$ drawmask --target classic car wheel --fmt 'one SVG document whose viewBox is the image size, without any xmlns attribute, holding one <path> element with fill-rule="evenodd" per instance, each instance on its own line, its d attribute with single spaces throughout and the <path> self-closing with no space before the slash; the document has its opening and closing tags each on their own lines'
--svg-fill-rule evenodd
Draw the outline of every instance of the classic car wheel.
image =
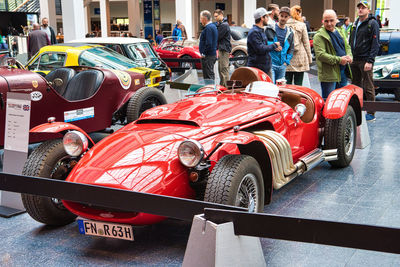
<svg viewBox="0 0 400 267">
<path fill-rule="evenodd" d="M 129 123 L 134 121 L 139 118 L 140 115 L 146 110 L 156 106 L 166 104 L 167 102 L 165 97 L 162 92 L 158 89 L 150 87 L 145 87 L 140 89 L 133 95 L 129 101 L 127 108 L 127 122 Z"/>
<path fill-rule="evenodd" d="M 66 179 L 74 164 L 70 164 L 75 162 L 66 153 L 63 146 L 62 140 L 58 139 L 44 142 L 33 151 L 24 165 L 23 175 L 41 177 L 62 180 Z M 30 216 L 34 219 L 48 225 L 65 225 L 74 221 L 77 216 L 67 210 L 59 199 L 26 194 L 21 194 L 23 205 Z"/>
<path fill-rule="evenodd" d="M 349 165 L 354 155 L 356 144 L 356 118 L 355 113 L 352 107 L 348 105 L 347 109 L 346 114 L 341 118 L 333 120 L 327 119 L 326 121 L 324 137 L 324 149 L 337 149 L 338 155 L 338 159 L 335 161 L 331 161 L 329 162 L 332 166 L 337 167 L 345 167 Z"/>
<path fill-rule="evenodd" d="M 242 207 L 247 208 L 249 212 L 262 212 L 264 208 L 264 186 L 262 173 L 258 163 L 253 157 L 245 155 L 226 155 L 215 165 L 207 182 L 204 199 L 205 201 Z"/>
<path fill-rule="evenodd" d="M 243 59 L 243 60 L 234 61 L 234 62 L 233 65 L 234 63 L 235 68 L 244 67 L 247 65 L 247 59 Z M 235 52 L 234 51 L 233 55 L 235 58 L 238 57 L 247 57 L 247 54 L 244 52 L 240 50 L 239 50 Z"/>
<path fill-rule="evenodd" d="M 180 62 L 180 67 L 182 68 L 191 69 L 189 68 L 194 68 L 193 63 L 191 62 Z M 191 56 L 185 55 L 180 58 L 181 59 L 194 59 Z"/>
</svg>

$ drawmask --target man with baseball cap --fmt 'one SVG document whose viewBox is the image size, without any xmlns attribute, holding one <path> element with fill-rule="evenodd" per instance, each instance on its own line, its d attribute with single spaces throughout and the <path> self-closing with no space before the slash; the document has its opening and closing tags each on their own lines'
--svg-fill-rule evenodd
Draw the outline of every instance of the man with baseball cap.
<svg viewBox="0 0 400 267">
<path fill-rule="evenodd" d="M 353 62 L 351 65 L 352 74 L 353 76 L 352 83 L 364 89 L 364 99 L 368 101 L 375 101 L 375 89 L 373 81 L 373 66 L 375 59 L 379 51 L 379 39 L 380 29 L 375 17 L 370 14 L 370 7 L 368 2 L 364 0 L 359 2 L 357 5 L 358 18 L 353 25 L 350 31 L 350 37 L 349 41 L 353 56 Z M 366 121 L 375 121 L 375 115 L 373 112 L 369 112 L 366 116 Z"/>
<path fill-rule="evenodd" d="M 290 64 L 290 60 L 291 60 L 293 56 L 294 46 L 294 34 L 291 28 L 287 27 L 286 24 L 290 16 L 290 7 L 282 7 L 279 11 L 278 21 L 274 26 L 268 25 L 265 31 L 269 45 L 275 42 L 279 42 L 280 46 L 282 47 L 282 51 L 271 51 L 270 55 L 272 59 L 272 67 L 271 71 L 272 77 L 273 82 L 276 83 L 276 81 L 285 77 L 286 70 L 286 66 Z"/>
<path fill-rule="evenodd" d="M 277 51 L 281 51 L 282 49 L 278 42 L 268 45 L 266 36 L 264 30 L 264 26 L 268 25 L 268 13 L 265 8 L 259 8 L 254 12 L 255 25 L 250 29 L 247 40 L 248 56 L 248 60 L 247 65 L 250 67 L 255 67 L 261 70 L 270 75 L 271 65 L 271 58 L 269 54 L 273 50 Z"/>
</svg>

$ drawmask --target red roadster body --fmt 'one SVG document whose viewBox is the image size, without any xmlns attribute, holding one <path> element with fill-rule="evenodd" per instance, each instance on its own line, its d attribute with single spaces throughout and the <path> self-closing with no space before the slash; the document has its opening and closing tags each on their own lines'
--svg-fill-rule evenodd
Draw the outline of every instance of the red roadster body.
<svg viewBox="0 0 400 267">
<path fill-rule="evenodd" d="M 233 74 L 228 88 L 210 85 L 202 88 L 188 97 L 175 103 L 155 107 L 144 112 L 139 119 L 107 137 L 89 149 L 83 148 L 77 157 L 70 157 L 74 167 L 65 175 L 67 181 L 184 198 L 190 198 L 244 207 L 251 212 L 263 212 L 264 204 L 270 202 L 272 191 L 278 189 L 323 161 L 328 161 L 336 167 L 347 167 L 353 158 L 356 138 L 356 127 L 361 124 L 362 89 L 352 85 L 333 91 L 326 102 L 314 91 L 308 88 L 291 85 L 277 86 L 269 82 L 269 77 L 261 71 L 251 68 L 238 68 Z M 73 202 L 63 201 L 65 207 L 74 214 L 91 220 L 139 225 L 156 223 L 164 218 L 149 214 L 125 212 Z M 37 197 L 25 195 L 23 199 L 29 213 L 37 220 L 50 224 L 66 224 L 75 218 L 51 220 L 49 214 L 39 215 L 44 210 L 31 205 Z M 27 166 L 31 166 L 45 153 L 43 149 L 28 160 Z M 68 137 L 64 139 L 64 148 L 69 149 Z M 64 151 L 63 160 L 69 156 Z M 63 147 L 61 140 L 56 146 Z M 51 123 L 42 126 L 51 128 Z"/>
</svg>

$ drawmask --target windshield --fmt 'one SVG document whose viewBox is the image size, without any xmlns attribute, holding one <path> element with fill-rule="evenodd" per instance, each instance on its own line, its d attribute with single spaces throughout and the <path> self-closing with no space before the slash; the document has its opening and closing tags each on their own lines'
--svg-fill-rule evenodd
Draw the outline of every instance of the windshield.
<svg viewBox="0 0 400 267">
<path fill-rule="evenodd" d="M 96 47 L 83 51 L 79 58 L 79 65 L 82 66 L 100 67 L 108 69 L 113 69 L 122 70 L 139 67 L 135 62 L 128 58 L 108 48 L 104 47 Z"/>
<path fill-rule="evenodd" d="M 261 81 L 256 81 L 247 85 L 245 92 L 247 93 L 265 96 L 270 97 L 278 97 L 279 91 L 279 87 L 274 84 L 269 82 Z"/>
<path fill-rule="evenodd" d="M 233 39 L 237 41 L 238 40 L 242 39 L 247 38 L 249 29 L 247 28 L 241 27 L 237 27 L 237 26 L 235 27 L 230 27 L 231 31 L 231 35 Z"/>
<path fill-rule="evenodd" d="M 149 43 L 137 43 L 133 44 L 128 44 L 127 46 L 130 57 L 136 59 L 136 60 L 155 59 L 153 58 L 158 59 L 158 58 L 153 49 L 151 48 Z"/>
</svg>

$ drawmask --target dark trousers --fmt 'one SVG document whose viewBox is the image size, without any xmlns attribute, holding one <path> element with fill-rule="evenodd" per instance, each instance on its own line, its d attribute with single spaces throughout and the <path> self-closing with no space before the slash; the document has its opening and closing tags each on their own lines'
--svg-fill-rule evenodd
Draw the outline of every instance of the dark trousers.
<svg viewBox="0 0 400 267">
<path fill-rule="evenodd" d="M 216 61 L 216 56 L 206 56 L 201 59 L 201 61 L 203 74 L 203 78 L 206 79 L 210 79 L 215 80 L 214 66 Z"/>
<path fill-rule="evenodd" d="M 287 85 L 288 84 L 293 84 L 293 80 L 294 80 L 294 84 L 297 85 L 302 86 L 303 82 L 304 74 L 304 72 L 286 72 L 285 77 Z"/>
<path fill-rule="evenodd" d="M 364 100 L 369 101 L 375 101 L 375 89 L 373 81 L 373 70 L 368 71 L 364 71 L 364 67 L 367 62 L 365 61 L 356 61 L 356 60 L 351 64 L 352 76 L 353 76 L 352 83 L 353 84 L 363 88 L 363 94 Z M 374 115 L 374 112 L 367 112 L 370 114 Z"/>
</svg>

